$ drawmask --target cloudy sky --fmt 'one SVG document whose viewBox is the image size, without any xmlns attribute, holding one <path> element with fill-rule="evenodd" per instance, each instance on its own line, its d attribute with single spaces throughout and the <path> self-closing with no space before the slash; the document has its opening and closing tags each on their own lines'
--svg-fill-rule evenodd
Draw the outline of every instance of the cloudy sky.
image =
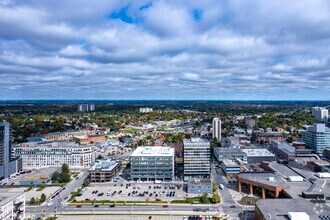
<svg viewBox="0 0 330 220">
<path fill-rule="evenodd" d="M 171 0 L 161 1 L 127 0 L 69 0 L 0 0 L 0 99 L 168 99 L 207 99 L 226 100 L 230 99 L 247 100 L 306 100 L 311 99 L 330 100 L 330 0 L 301 0 L 297 1 L 279 0 L 268 1 L 262 0 L 185 0 L 181 1 Z"/>
</svg>

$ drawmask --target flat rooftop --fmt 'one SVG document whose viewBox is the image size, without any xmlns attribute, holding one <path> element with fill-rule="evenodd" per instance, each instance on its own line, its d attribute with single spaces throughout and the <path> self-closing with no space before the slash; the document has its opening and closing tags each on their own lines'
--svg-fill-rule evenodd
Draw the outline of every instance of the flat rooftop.
<svg viewBox="0 0 330 220">
<path fill-rule="evenodd" d="M 239 164 L 232 160 L 223 160 L 222 162 L 226 167 L 231 166 L 238 166 L 239 168 Z"/>
<path fill-rule="evenodd" d="M 271 186 L 276 187 L 290 188 L 289 187 L 289 185 L 281 178 L 275 174 L 271 172 L 243 172 L 236 175 L 240 178 L 248 180 L 253 182 L 260 183 Z"/>
<path fill-rule="evenodd" d="M 194 137 L 190 139 L 186 139 L 182 142 L 185 144 L 186 143 L 210 143 L 208 140 L 200 138 Z"/>
<path fill-rule="evenodd" d="M 242 149 L 243 152 L 247 154 L 248 157 L 263 157 L 270 156 L 275 157 L 275 155 L 268 150 L 266 149 Z"/>
<path fill-rule="evenodd" d="M 301 199 L 261 199 L 257 201 L 256 205 L 263 214 L 265 220 L 285 220 L 289 219 L 288 216 L 288 212 L 304 212 L 308 214 L 311 220 L 314 219 L 320 219 L 318 215 L 325 215 L 330 213 L 330 207 L 325 204 L 314 203 L 310 201 L 306 200 L 299 198 Z M 321 209 L 324 211 L 321 213 Z M 322 209 L 321 207 L 322 204 Z"/>
<path fill-rule="evenodd" d="M 44 143 L 40 144 L 34 143 L 30 145 L 27 146 L 18 145 L 13 148 L 28 149 L 26 150 L 35 149 L 54 149 L 52 148 L 61 149 L 79 148 L 89 148 L 95 145 L 80 145 L 76 143 L 72 142 L 68 142 L 66 141 L 64 142 L 58 142 Z M 26 143 L 22 144 L 24 145 Z"/>
<path fill-rule="evenodd" d="M 188 184 L 198 185 L 203 184 L 211 184 L 211 180 L 210 179 L 200 178 L 193 178 L 189 180 L 188 179 Z"/>
<path fill-rule="evenodd" d="M 133 152 L 131 156 L 174 156 L 175 149 L 173 148 L 168 147 L 152 146 L 146 146 L 144 147 L 139 147 Z"/>
<path fill-rule="evenodd" d="M 11 192 L 7 190 L 9 189 L 0 189 L 0 206 L 2 206 L 8 203 L 16 198 L 21 195 L 25 193 L 23 192 Z"/>
<path fill-rule="evenodd" d="M 100 170 L 103 171 L 112 171 L 118 164 L 117 162 L 110 160 L 112 159 L 106 159 L 108 160 L 104 160 L 96 162 L 90 169 L 90 171 Z"/>
</svg>

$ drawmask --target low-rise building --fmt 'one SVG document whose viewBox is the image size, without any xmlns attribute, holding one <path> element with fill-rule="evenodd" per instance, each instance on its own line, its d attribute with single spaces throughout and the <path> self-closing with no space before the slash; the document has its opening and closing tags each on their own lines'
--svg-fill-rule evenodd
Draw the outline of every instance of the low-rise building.
<svg viewBox="0 0 330 220">
<path fill-rule="evenodd" d="M 75 143 L 69 142 L 54 142 L 52 143 L 43 144 L 33 143 L 24 143 L 16 146 L 14 150 L 16 155 L 22 159 L 22 165 L 23 169 L 35 169 L 45 167 L 59 167 L 63 164 L 68 164 L 72 168 L 88 168 L 95 163 L 95 147 L 92 145 L 80 145 Z"/>
<path fill-rule="evenodd" d="M 26 176 L 22 178 L 24 179 L 20 180 L 20 185 L 27 186 L 31 186 L 29 185 L 35 186 L 39 186 L 48 182 L 51 179 L 47 176 L 43 175 L 40 175 L 36 176 Z"/>
<path fill-rule="evenodd" d="M 20 193 L 16 192 L 10 192 L 6 189 L 0 189 L 0 219 L 3 220 L 24 219 L 25 217 L 25 193 L 23 192 Z"/>
<path fill-rule="evenodd" d="M 112 140 L 100 141 L 99 141 L 94 144 L 98 147 L 104 147 L 115 146 L 119 146 L 120 144 L 119 140 L 117 139 L 110 139 Z"/>
<path fill-rule="evenodd" d="M 234 160 L 239 159 L 243 161 L 243 163 L 247 163 L 247 154 L 242 151 L 242 149 L 236 148 L 224 148 L 216 147 L 218 148 L 214 148 L 213 152 L 215 157 L 218 162 L 220 162 L 224 160 Z"/>
<path fill-rule="evenodd" d="M 139 109 L 140 113 L 146 113 L 153 112 L 153 108 L 152 108 L 144 107 L 146 108 L 141 108 Z"/>
<path fill-rule="evenodd" d="M 255 132 L 256 141 L 257 143 L 264 144 L 271 143 L 271 141 L 284 141 L 284 137 L 283 134 L 275 132 L 257 132 L 256 134 Z"/>
<path fill-rule="evenodd" d="M 187 185 L 187 192 L 191 194 L 196 194 L 211 193 L 213 192 L 213 188 L 212 183 L 210 179 L 206 179 L 192 178 L 193 179 L 189 179 Z"/>
<path fill-rule="evenodd" d="M 266 149 L 243 149 L 242 151 L 247 154 L 247 159 L 248 163 L 260 163 L 263 161 L 274 161 L 276 160 L 275 155 L 271 153 L 271 152 Z"/>
<path fill-rule="evenodd" d="M 242 171 L 242 168 L 238 162 L 234 160 L 224 160 L 223 162 L 222 160 L 221 167 L 222 169 L 226 175 L 238 174 L 239 173 Z"/>
<path fill-rule="evenodd" d="M 109 159 L 105 160 L 99 161 L 92 166 L 89 170 L 89 174 L 90 182 L 109 182 L 113 180 L 113 178 L 117 176 L 120 171 L 121 163 L 116 162 L 111 160 L 112 159 Z"/>
<path fill-rule="evenodd" d="M 63 141 L 72 140 L 74 137 L 79 136 L 84 136 L 89 135 L 95 133 L 94 131 L 69 131 L 67 132 L 55 132 L 46 134 L 39 137 L 29 137 L 28 140 L 30 142 L 41 142 L 45 141 L 48 142 L 59 141 Z"/>
<path fill-rule="evenodd" d="M 95 144 L 97 142 L 104 141 L 106 140 L 105 136 L 101 135 L 91 135 L 89 136 L 78 136 L 74 137 L 75 142 L 79 144 Z"/>
<path fill-rule="evenodd" d="M 174 180 L 174 163 L 175 149 L 173 148 L 167 147 L 149 146 L 144 147 L 139 147 L 134 151 L 130 157 L 131 171 L 131 180 L 144 180 L 148 181 L 163 180 Z"/>
<path fill-rule="evenodd" d="M 289 160 L 293 160 L 294 161 L 296 157 L 296 149 L 288 144 L 284 142 L 272 141 L 271 144 L 271 149 L 275 154 L 277 159 Z"/>
</svg>

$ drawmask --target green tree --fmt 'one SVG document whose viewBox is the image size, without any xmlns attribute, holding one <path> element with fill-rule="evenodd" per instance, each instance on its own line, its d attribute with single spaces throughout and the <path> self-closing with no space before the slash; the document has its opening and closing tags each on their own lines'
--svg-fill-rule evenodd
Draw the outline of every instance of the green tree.
<svg viewBox="0 0 330 220">
<path fill-rule="evenodd" d="M 90 183 L 88 179 L 85 179 L 83 182 L 82 186 L 85 187 L 89 186 Z"/>
<path fill-rule="evenodd" d="M 218 193 L 214 193 L 211 199 L 211 202 L 214 203 L 219 203 L 220 201 L 220 195 Z"/>
<path fill-rule="evenodd" d="M 62 172 L 60 175 L 59 182 L 61 183 L 65 183 L 70 182 L 71 178 L 70 179 L 70 174 L 65 172 Z"/>
<path fill-rule="evenodd" d="M 209 202 L 208 195 L 207 193 L 203 193 L 203 194 L 200 199 L 202 201 L 200 202 L 204 204 Z"/>
<path fill-rule="evenodd" d="M 213 192 L 216 192 L 218 189 L 217 184 L 214 182 L 212 183 L 213 187 Z"/>
<path fill-rule="evenodd" d="M 63 164 L 61 170 L 62 173 L 69 173 L 69 166 L 67 164 Z"/>
<path fill-rule="evenodd" d="M 59 179 L 60 174 L 56 171 L 55 171 L 52 176 L 52 181 L 58 181 Z"/>
<path fill-rule="evenodd" d="M 101 155 L 98 155 L 97 159 L 100 160 L 104 159 L 105 158 Z"/>
<path fill-rule="evenodd" d="M 32 205 L 36 204 L 36 199 L 33 197 L 31 198 L 29 203 Z"/>
<path fill-rule="evenodd" d="M 46 201 L 46 195 L 43 193 L 42 192 L 40 199 L 40 203 L 42 203 Z"/>
</svg>

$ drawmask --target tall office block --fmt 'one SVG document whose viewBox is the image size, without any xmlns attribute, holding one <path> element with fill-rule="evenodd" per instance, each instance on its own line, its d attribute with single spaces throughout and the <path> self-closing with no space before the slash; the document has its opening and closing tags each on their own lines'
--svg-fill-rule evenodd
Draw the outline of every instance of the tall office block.
<svg viewBox="0 0 330 220">
<path fill-rule="evenodd" d="M 131 180 L 139 180 L 154 181 L 159 180 L 163 181 L 168 180 L 174 180 L 174 162 L 175 152 L 174 148 L 167 147 L 149 146 L 144 147 L 139 147 L 134 151 L 130 157 L 131 171 Z"/>
<path fill-rule="evenodd" d="M 17 158 L 12 157 L 11 140 L 11 135 L 10 124 L 6 122 L 1 122 L 0 125 L 0 179 L 8 178 L 11 175 L 17 172 Z"/>
<path fill-rule="evenodd" d="M 319 122 L 326 122 L 326 121 L 328 117 L 328 109 L 327 109 L 323 107 L 313 107 L 312 110 L 312 115 L 314 116 L 315 120 L 317 120 Z"/>
<path fill-rule="evenodd" d="M 212 122 L 212 138 L 217 140 L 218 141 L 222 140 L 221 139 L 221 120 L 218 118 L 214 118 Z"/>
<path fill-rule="evenodd" d="M 330 147 L 330 129 L 326 127 L 325 128 L 325 124 L 313 124 L 313 126 L 310 126 L 307 131 L 305 131 L 301 132 L 302 141 L 305 142 L 307 147 L 314 150 L 315 152 L 319 154 L 323 154 L 325 148 Z"/>
<path fill-rule="evenodd" d="M 194 177 L 209 177 L 210 175 L 210 142 L 206 140 L 199 138 L 192 138 L 184 141 L 184 180 L 188 180 Z"/>
<path fill-rule="evenodd" d="M 78 106 L 78 110 L 79 112 L 83 112 L 94 111 L 95 109 L 95 105 L 93 104 L 79 104 Z"/>
</svg>

